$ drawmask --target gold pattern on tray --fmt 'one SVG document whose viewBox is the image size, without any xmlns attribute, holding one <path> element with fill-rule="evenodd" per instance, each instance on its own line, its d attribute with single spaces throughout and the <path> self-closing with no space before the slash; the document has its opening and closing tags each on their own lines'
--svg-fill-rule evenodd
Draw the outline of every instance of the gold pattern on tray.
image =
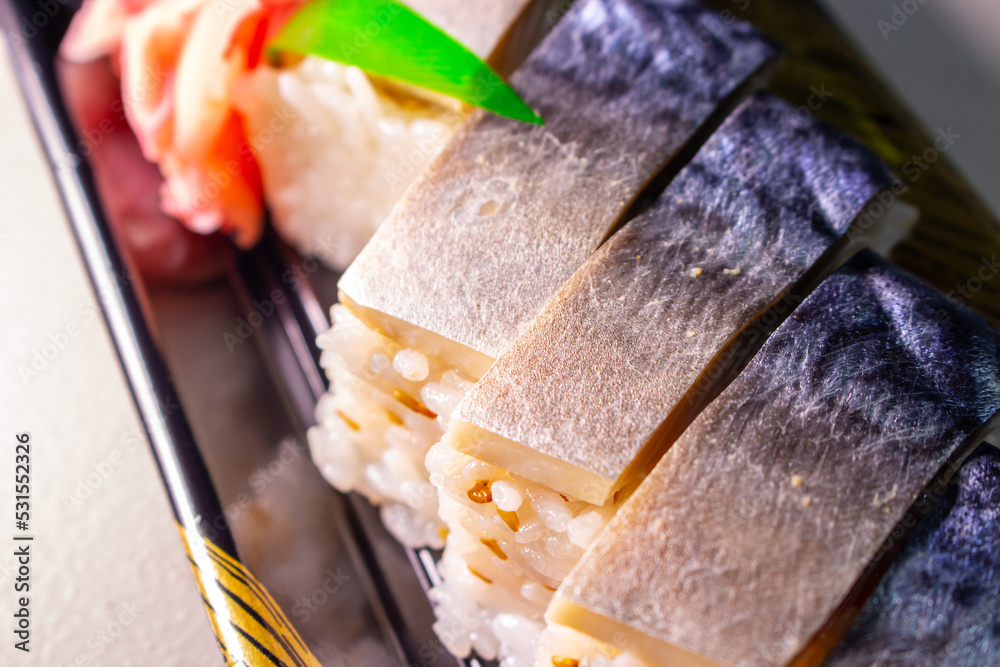
<svg viewBox="0 0 1000 667">
<path fill-rule="evenodd" d="M 177 525 L 180 533 L 212 626 L 228 666 L 241 667 L 262 667 L 270 665 L 296 667 L 322 667 L 310 651 L 272 597 L 245 567 L 208 540 Z"/>
</svg>

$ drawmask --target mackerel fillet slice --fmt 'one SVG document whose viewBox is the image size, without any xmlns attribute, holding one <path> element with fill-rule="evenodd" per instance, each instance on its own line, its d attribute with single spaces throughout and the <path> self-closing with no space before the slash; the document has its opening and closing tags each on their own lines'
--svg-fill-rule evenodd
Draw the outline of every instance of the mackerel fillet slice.
<svg viewBox="0 0 1000 667">
<path fill-rule="evenodd" d="M 1000 335 L 980 317 L 865 250 L 827 280 L 773 334 L 743 372 L 692 424 L 614 519 L 558 591 L 546 617 L 599 639 L 622 643 L 652 665 L 816 665 L 835 645 L 899 546 L 909 509 L 935 479 L 945 477 L 989 434 L 1000 404 Z"/>
<path fill-rule="evenodd" d="M 456 449 L 578 499 L 602 506 L 619 490 L 649 471 L 673 440 L 757 348 L 777 321 L 786 316 L 814 276 L 837 267 L 849 245 L 846 233 L 871 199 L 890 184 L 889 174 L 877 157 L 860 143 L 763 92 L 747 101 L 725 122 L 649 211 L 626 225 L 572 277 L 532 325 L 489 370 L 458 407 L 445 439 Z"/>
<path fill-rule="evenodd" d="M 949 485 L 936 488 L 912 508 L 907 516 L 917 521 L 926 515 L 921 526 L 881 582 L 825 665 L 829 667 L 866 667 L 873 664 L 903 664 L 918 667 L 975 667 L 1000 664 L 1000 635 L 997 631 L 997 618 L 1000 607 L 1000 452 L 985 446 L 968 460 Z"/>
<path fill-rule="evenodd" d="M 338 284 L 346 304 L 364 318 L 390 331 L 393 320 L 437 334 L 480 355 L 483 360 L 496 358 L 612 230 L 645 185 L 685 148 L 725 102 L 774 55 L 774 49 L 746 23 L 721 24 L 714 13 L 688 0 L 585 0 L 575 5 L 510 79 L 510 83 L 546 122 L 538 127 L 478 111 L 406 194 Z"/>
<path fill-rule="evenodd" d="M 486 616 L 508 612 L 539 623 L 553 591 L 573 567 L 593 539 L 677 435 L 741 367 L 815 279 L 834 266 L 853 243 L 849 234 L 868 202 L 889 185 L 889 176 L 880 161 L 863 146 L 769 95 L 759 95 L 747 102 L 722 126 L 649 211 L 629 223 L 592 256 L 461 402 L 442 441 L 431 449 L 426 461 L 431 483 L 439 489 L 441 515 L 449 531 L 440 568 L 444 584 L 438 591 L 441 636 L 459 635 L 467 623 L 463 605 L 477 604 Z"/>
<path fill-rule="evenodd" d="M 724 23 L 702 5 L 686 0 L 583 0 L 572 7 L 510 81 L 547 122 L 540 127 L 477 112 L 414 185 L 339 283 L 342 306 L 334 307 L 334 329 L 319 338 L 333 391 L 317 408 L 319 425 L 309 438 L 320 471 L 340 490 L 356 490 L 385 507 L 382 517 L 395 535 L 408 544 L 443 546 L 436 491 L 429 485 L 423 456 L 439 440 L 454 407 L 484 371 L 615 228 L 649 183 L 683 163 L 775 55 L 775 48 L 745 22 Z"/>
</svg>

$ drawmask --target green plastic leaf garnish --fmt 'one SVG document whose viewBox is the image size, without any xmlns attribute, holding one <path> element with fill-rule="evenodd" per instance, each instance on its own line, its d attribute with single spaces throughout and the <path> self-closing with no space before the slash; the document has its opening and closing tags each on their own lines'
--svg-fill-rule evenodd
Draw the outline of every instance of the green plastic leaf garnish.
<svg viewBox="0 0 1000 667">
<path fill-rule="evenodd" d="M 397 0 L 310 0 L 295 14 L 267 46 L 273 60 L 275 52 L 287 52 L 303 55 L 312 55 L 358 67 L 369 74 L 414 85 L 452 97 L 473 106 L 480 107 L 506 117 L 536 124 L 545 123 L 491 67 L 460 43 Z"/>
</svg>

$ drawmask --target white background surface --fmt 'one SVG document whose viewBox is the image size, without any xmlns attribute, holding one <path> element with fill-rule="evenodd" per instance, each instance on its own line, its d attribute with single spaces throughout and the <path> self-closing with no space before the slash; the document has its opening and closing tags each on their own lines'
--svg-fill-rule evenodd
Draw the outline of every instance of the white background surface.
<svg viewBox="0 0 1000 667">
<path fill-rule="evenodd" d="M 222 663 L 151 456 L 55 190 L 15 82 L 6 46 L 0 52 L 0 277 L 0 468 L 0 653 L 0 666 L 68 667 L 72 665 L 216 667 Z M 28 656 L 13 648 L 14 577 L 13 528 L 14 435 L 29 430 L 32 440 L 32 535 L 32 651 Z M 37 376 L 20 377 L 18 366 L 30 367 L 35 352 L 51 357 Z"/>
<path fill-rule="evenodd" d="M 17 88 L 5 48 L 0 51 L 0 259 L 0 439 L 0 607 L 0 664 L 63 667 L 70 665 L 155 665 L 196 667 L 221 663 L 150 455 L 141 435 L 130 399 Z M 1000 210 L 1000 159 L 996 123 L 1000 106 L 1000 3 L 993 0 L 926 0 L 906 23 L 884 40 L 878 21 L 891 19 L 893 1 L 885 0 L 829 0 L 829 5 L 928 127 L 951 126 L 963 135 L 952 156 L 995 210 Z M 33 463 L 33 532 L 32 652 L 28 657 L 13 650 L 10 630 L 13 601 L 11 526 L 14 433 L 31 431 Z M 37 377 L 21 379 L 17 367 L 26 364 L 70 324 L 78 328 Z M 76 494 L 79 506 L 67 500 Z M 104 468 L 106 480 L 94 467 Z"/>
<path fill-rule="evenodd" d="M 948 155 L 1000 219 L 1000 19 L 1000 0 L 822 0 L 872 61 L 880 67 L 894 89 L 928 129 L 952 127 L 961 136 Z M 912 15 L 894 13 L 894 6 L 913 11 Z"/>
</svg>

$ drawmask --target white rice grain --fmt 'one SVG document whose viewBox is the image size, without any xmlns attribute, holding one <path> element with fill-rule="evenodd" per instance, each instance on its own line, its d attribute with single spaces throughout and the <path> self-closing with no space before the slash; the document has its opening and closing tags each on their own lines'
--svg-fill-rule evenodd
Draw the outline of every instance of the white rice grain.
<svg viewBox="0 0 1000 667">
<path fill-rule="evenodd" d="M 523 502 L 523 498 L 515 485 L 506 481 L 501 480 L 494 482 L 491 486 L 491 492 L 494 502 L 499 509 L 509 512 L 515 512 L 519 509 Z"/>
<path fill-rule="evenodd" d="M 405 378 L 412 381 L 422 381 L 426 379 L 429 371 L 427 358 L 421 352 L 411 349 L 403 349 L 396 354 L 392 362 L 393 368 Z"/>
</svg>

